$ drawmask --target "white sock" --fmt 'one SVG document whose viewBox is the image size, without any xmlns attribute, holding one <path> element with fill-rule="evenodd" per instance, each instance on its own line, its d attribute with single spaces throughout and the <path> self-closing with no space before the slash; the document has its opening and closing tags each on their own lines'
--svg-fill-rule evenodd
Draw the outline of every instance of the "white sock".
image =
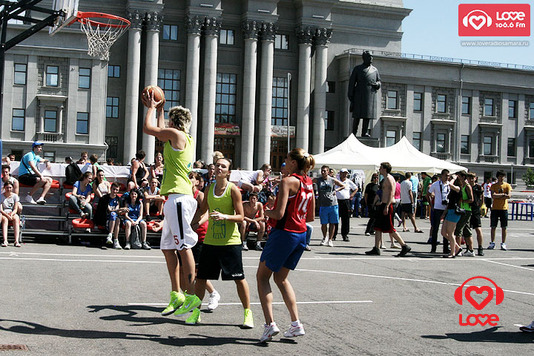
<svg viewBox="0 0 534 356">
<path fill-rule="evenodd" d="M 300 322 L 299 320 L 295 320 L 297 321 L 293 321 L 292 320 L 291 325 L 295 327 L 298 326 L 299 326 Z"/>
</svg>

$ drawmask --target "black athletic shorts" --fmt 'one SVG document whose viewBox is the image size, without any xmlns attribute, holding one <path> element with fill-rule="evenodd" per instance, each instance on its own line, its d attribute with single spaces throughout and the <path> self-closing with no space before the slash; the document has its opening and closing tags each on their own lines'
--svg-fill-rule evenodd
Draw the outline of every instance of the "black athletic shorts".
<svg viewBox="0 0 534 356">
<path fill-rule="evenodd" d="M 473 229 L 481 227 L 481 215 L 480 208 L 472 208 L 472 214 L 470 218 L 470 225 Z"/>
<path fill-rule="evenodd" d="M 24 185 L 33 186 L 37 183 L 39 176 L 35 174 L 25 174 L 20 176 L 19 175 L 18 181 Z"/>
<path fill-rule="evenodd" d="M 220 274 L 223 280 L 241 280 L 245 278 L 242 261 L 242 245 L 218 246 L 203 244 L 200 256 L 200 262 L 198 268 L 197 279 L 218 280 Z"/>
<path fill-rule="evenodd" d="M 408 214 L 413 214 L 413 205 L 410 203 L 406 204 L 401 204 L 401 208 L 402 212 L 404 212 Z"/>
</svg>

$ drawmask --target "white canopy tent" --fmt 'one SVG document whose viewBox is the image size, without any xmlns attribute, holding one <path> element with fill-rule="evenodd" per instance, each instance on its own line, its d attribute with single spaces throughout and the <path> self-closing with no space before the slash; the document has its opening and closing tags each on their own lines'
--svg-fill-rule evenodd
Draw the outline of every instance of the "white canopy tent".
<svg viewBox="0 0 534 356">
<path fill-rule="evenodd" d="M 424 154 L 418 150 L 404 137 L 397 143 L 393 146 L 382 148 L 376 148 L 368 146 L 359 141 L 352 133 L 345 141 L 328 151 L 314 156 L 316 163 L 316 168 L 326 165 L 332 168 L 338 169 L 342 168 L 355 169 L 360 169 L 365 171 L 366 181 L 368 181 L 372 173 L 377 171 L 381 162 L 389 162 L 392 166 L 393 172 L 416 172 L 414 173 L 426 172 L 430 175 L 438 173 L 443 169 L 447 169 L 452 172 L 463 170 L 467 168 Z"/>
</svg>

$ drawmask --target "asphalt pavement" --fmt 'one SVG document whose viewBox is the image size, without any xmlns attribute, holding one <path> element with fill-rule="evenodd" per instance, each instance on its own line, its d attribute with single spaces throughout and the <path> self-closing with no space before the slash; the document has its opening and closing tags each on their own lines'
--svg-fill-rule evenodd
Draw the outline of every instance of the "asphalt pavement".
<svg viewBox="0 0 534 356">
<path fill-rule="evenodd" d="M 147 354 L 154 355 L 215 355 L 286 354 L 323 355 L 531 355 L 534 345 L 534 334 L 521 333 L 517 327 L 534 321 L 534 221 L 511 221 L 508 230 L 508 251 L 485 249 L 485 256 L 446 259 L 431 253 L 427 244 L 429 221 L 416 219 L 425 234 L 400 233 L 414 250 L 405 258 L 395 257 L 399 250 L 384 249 L 381 256 L 367 256 L 363 253 L 373 245 L 374 237 L 363 234 L 367 219 L 353 218 L 349 242 L 336 241 L 333 247 L 319 246 L 321 235 L 318 220 L 313 223 L 312 251 L 305 253 L 296 270 L 289 275 L 297 295 L 300 317 L 307 335 L 294 339 L 285 339 L 279 335 L 267 345 L 257 343 L 263 331 L 263 318 L 258 298 L 255 277 L 260 251 L 243 252 L 245 271 L 250 288 L 255 328 L 250 330 L 241 329 L 243 314 L 233 282 L 215 281 L 214 285 L 222 297 L 220 306 L 212 313 L 203 312 L 201 325 L 185 326 L 185 317 L 164 317 L 159 314 L 168 301 L 170 285 L 163 256 L 158 249 L 121 251 L 85 246 L 65 246 L 48 243 L 27 242 L 20 248 L 0 248 L 0 349 L 20 345 L 27 348 L 26 354 L 55 355 Z M 290 325 L 289 315 L 273 282 L 275 319 L 282 331 Z M 483 219 L 484 248 L 489 242 L 489 219 Z M 478 276 L 485 277 L 472 280 L 460 288 L 467 279 Z"/>
</svg>

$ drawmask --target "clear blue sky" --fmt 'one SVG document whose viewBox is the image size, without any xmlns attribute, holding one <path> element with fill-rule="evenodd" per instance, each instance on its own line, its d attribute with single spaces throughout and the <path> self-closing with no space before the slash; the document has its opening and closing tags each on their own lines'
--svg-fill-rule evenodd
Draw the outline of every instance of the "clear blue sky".
<svg viewBox="0 0 534 356">
<path fill-rule="evenodd" d="M 476 60 L 528 65 L 534 65 L 534 43 L 533 32 L 534 22 L 531 21 L 531 37 L 458 37 L 458 4 L 477 3 L 481 4 L 494 3 L 502 4 L 507 3 L 519 4 L 531 3 L 531 20 L 534 2 L 525 0 L 481 0 L 477 1 L 469 0 L 404 0 L 404 7 L 412 9 L 411 14 L 404 20 L 402 29 L 404 33 L 402 43 L 402 52 L 407 53 L 429 55 Z M 497 40 L 507 40 L 529 41 L 530 45 L 526 47 L 469 47 L 461 46 L 461 40 L 466 41 L 480 40 L 484 41 Z"/>
</svg>

